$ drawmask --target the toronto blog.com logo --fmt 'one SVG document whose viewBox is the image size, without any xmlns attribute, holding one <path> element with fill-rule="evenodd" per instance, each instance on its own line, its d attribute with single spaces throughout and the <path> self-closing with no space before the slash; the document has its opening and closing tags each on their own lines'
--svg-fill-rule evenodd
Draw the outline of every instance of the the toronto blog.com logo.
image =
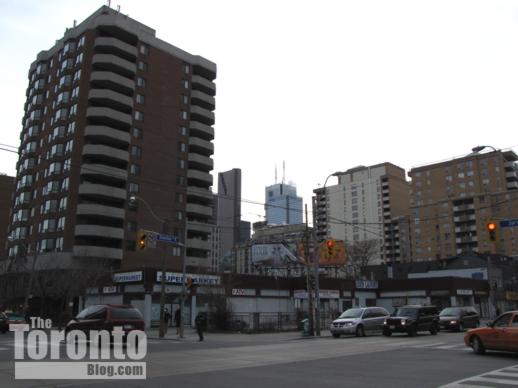
<svg viewBox="0 0 518 388">
<path fill-rule="evenodd" d="M 72 330 L 66 333 L 62 330 L 53 330 L 51 319 L 42 319 L 38 317 L 30 317 L 30 324 L 10 324 L 10 330 L 14 332 L 14 339 L 15 379 L 146 379 L 146 362 L 143 361 L 147 354 L 147 337 L 143 331 L 137 330 L 125 332 L 122 327 L 114 327 L 112 331 L 102 330 L 94 330 L 86 331 Z"/>
</svg>

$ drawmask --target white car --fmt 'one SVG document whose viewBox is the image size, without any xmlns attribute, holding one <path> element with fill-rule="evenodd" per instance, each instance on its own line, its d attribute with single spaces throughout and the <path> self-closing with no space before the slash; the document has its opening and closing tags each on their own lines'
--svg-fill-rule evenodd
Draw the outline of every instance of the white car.
<svg viewBox="0 0 518 388">
<path fill-rule="evenodd" d="M 380 333 L 382 332 L 384 320 L 390 315 L 387 310 L 381 307 L 363 307 L 361 308 L 352 308 L 345 311 L 335 320 L 331 323 L 330 328 L 333 337 L 337 338 L 342 334 L 354 334 L 357 336 L 364 336 L 369 333 Z"/>
</svg>

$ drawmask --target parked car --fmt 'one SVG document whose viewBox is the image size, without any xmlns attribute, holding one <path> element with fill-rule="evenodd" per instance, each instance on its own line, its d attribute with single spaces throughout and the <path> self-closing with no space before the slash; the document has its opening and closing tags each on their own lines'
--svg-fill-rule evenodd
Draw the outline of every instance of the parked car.
<svg viewBox="0 0 518 388">
<path fill-rule="evenodd" d="M 9 325 L 7 319 L 8 319 L 5 313 L 1 312 L 0 313 L 0 332 L 2 333 L 6 333 L 9 329 Z"/>
<path fill-rule="evenodd" d="M 414 336 L 421 331 L 429 331 L 432 335 L 436 335 L 439 330 L 439 321 L 437 308 L 434 306 L 409 305 L 397 308 L 392 315 L 385 320 L 383 327 L 383 334 L 386 336 L 390 336 L 394 333 L 406 333 L 410 336 Z"/>
<path fill-rule="evenodd" d="M 466 345 L 472 348 L 475 353 L 480 354 L 484 354 L 486 350 L 496 350 L 518 352 L 518 311 L 508 311 L 497 317 L 494 321 L 487 324 L 487 327 L 482 327 L 468 330 L 464 337 L 464 341 Z"/>
<path fill-rule="evenodd" d="M 12 312 L 4 312 L 5 316 L 6 316 L 7 322 L 8 325 L 13 324 L 23 324 L 27 323 L 25 319 L 22 315 L 16 314 Z"/>
<path fill-rule="evenodd" d="M 383 322 L 389 315 L 388 311 L 380 307 L 365 307 L 363 308 L 352 308 L 345 311 L 335 320 L 330 324 L 330 330 L 333 337 L 337 338 L 342 334 L 354 334 L 357 336 L 364 336 L 368 333 L 381 332 L 383 327 Z"/>
<path fill-rule="evenodd" d="M 69 321 L 65 329 L 66 333 L 72 330 L 79 330 L 85 332 L 88 338 L 90 330 L 105 330 L 111 332 L 116 327 L 121 326 L 126 335 L 133 330 L 144 330 L 145 326 L 144 320 L 139 310 L 130 305 L 119 305 L 105 304 L 103 305 L 95 305 L 88 307 L 80 312 L 76 317 Z"/>
<path fill-rule="evenodd" d="M 441 330 L 451 330 L 462 331 L 466 328 L 474 328 L 479 326 L 480 322 L 480 318 L 478 313 L 476 309 L 472 307 L 447 307 L 440 312 L 439 317 L 439 325 Z"/>
</svg>

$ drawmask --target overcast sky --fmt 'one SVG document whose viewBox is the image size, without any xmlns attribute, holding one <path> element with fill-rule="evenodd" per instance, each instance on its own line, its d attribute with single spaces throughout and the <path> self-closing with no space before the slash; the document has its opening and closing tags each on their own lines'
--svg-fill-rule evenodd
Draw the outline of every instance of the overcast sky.
<svg viewBox="0 0 518 388">
<path fill-rule="evenodd" d="M 243 177 L 242 198 L 264 203 L 264 189 L 275 182 L 275 164 L 278 168 L 278 180 L 282 179 L 282 161 L 286 160 L 286 181 L 293 181 L 309 206 L 313 188 L 319 187 L 330 173 L 358 166 L 392 162 L 408 171 L 411 167 L 465 155 L 476 145 L 489 145 L 499 148 L 518 149 L 518 1 L 380 1 L 196 0 L 168 1 L 112 0 L 112 7 L 121 6 L 121 12 L 155 29 L 158 37 L 190 53 L 204 56 L 218 65 L 216 105 L 214 185 L 217 189 L 217 172 L 241 167 Z M 0 50 L 3 60 L 0 74 L 2 122 L 0 143 L 18 147 L 29 66 L 39 51 L 50 48 L 76 20 L 80 22 L 107 2 L 95 0 L 0 1 Z M 0 172 L 14 176 L 17 155 L 0 150 Z M 252 222 L 262 220 L 263 206 L 243 203 L 243 218 Z"/>
</svg>

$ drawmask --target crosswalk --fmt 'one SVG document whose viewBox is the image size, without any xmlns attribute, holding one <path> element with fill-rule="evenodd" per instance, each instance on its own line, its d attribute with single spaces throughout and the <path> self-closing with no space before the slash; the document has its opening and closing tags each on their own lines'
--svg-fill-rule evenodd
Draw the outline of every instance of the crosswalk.
<svg viewBox="0 0 518 388">
<path fill-rule="evenodd" d="M 440 388 L 460 388 L 479 387 L 477 388 L 486 387 L 518 387 L 518 364 L 513 366 L 507 367 L 495 370 L 478 375 L 473 376 L 441 386 Z"/>
</svg>

